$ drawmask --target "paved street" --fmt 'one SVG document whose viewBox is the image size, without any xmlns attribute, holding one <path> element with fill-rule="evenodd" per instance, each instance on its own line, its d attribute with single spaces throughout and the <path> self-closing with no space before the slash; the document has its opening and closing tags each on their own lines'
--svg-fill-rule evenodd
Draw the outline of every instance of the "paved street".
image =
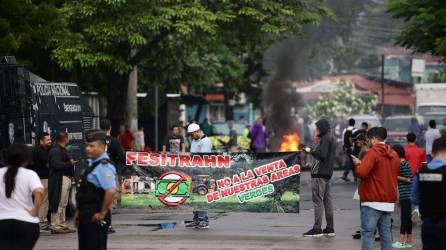
<svg viewBox="0 0 446 250">
<path fill-rule="evenodd" d="M 351 199 L 356 186 L 352 183 L 345 183 L 339 179 L 341 172 L 336 172 L 332 189 L 335 202 L 335 229 L 337 234 L 336 238 L 305 238 L 301 235 L 312 226 L 313 216 L 308 173 L 304 172 L 302 177 L 301 190 L 301 212 L 297 214 L 245 213 L 211 213 L 211 228 L 203 230 L 190 229 L 184 228 L 184 220 L 191 220 L 191 211 L 183 211 L 170 210 L 158 212 L 142 209 L 121 209 L 117 211 L 113 218 L 117 233 L 110 235 L 109 242 L 109 249 L 340 249 L 344 250 L 351 249 L 360 249 L 360 241 L 352 239 L 351 234 L 359 229 L 359 211 L 357 202 Z M 69 235 L 47 235 L 41 236 L 35 249 L 77 249 L 77 234 Z M 394 214 L 394 237 L 398 237 L 399 231 L 399 214 Z M 413 249 L 420 249 L 419 226 L 415 226 L 414 233 L 416 243 Z M 175 228 L 167 230 L 160 229 L 160 223 L 176 223 Z M 377 250 L 380 245 L 376 244 Z"/>
</svg>

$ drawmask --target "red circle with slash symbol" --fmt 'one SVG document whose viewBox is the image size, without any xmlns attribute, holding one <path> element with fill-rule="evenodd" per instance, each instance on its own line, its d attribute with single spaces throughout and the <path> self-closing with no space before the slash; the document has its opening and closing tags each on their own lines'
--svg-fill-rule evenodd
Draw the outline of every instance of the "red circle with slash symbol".
<svg viewBox="0 0 446 250">
<path fill-rule="evenodd" d="M 158 198 L 162 203 L 168 206 L 177 206 L 182 204 L 189 198 L 187 197 L 179 197 L 173 196 L 171 195 L 177 192 L 179 186 L 186 178 L 187 177 L 183 174 L 175 171 L 171 171 L 164 173 L 160 176 L 159 180 L 167 180 L 174 181 L 176 182 L 172 182 L 172 184 L 168 186 L 167 191 L 166 193 L 159 197 Z"/>
</svg>

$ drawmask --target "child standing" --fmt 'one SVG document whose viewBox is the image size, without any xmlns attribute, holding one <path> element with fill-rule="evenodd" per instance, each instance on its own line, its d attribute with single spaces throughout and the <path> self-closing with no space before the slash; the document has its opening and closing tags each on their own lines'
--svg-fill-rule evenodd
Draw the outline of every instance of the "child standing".
<svg viewBox="0 0 446 250">
<path fill-rule="evenodd" d="M 398 179 L 398 184 L 399 200 L 401 211 L 401 220 L 400 237 L 398 242 L 393 243 L 393 248 L 408 248 L 412 247 L 412 231 L 411 208 L 411 186 L 412 176 L 411 169 L 408 163 L 405 158 L 405 149 L 400 145 L 398 144 L 393 146 L 393 148 L 397 153 L 401 159 L 400 172 Z"/>
</svg>

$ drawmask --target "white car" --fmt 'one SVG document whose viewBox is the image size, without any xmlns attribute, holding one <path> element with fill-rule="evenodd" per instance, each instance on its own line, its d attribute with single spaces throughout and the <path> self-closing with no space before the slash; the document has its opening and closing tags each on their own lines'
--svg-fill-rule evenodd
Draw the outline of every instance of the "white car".
<svg viewBox="0 0 446 250">
<path fill-rule="evenodd" d="M 381 121 L 380 120 L 377 116 L 371 115 L 362 114 L 360 115 L 352 115 L 349 119 L 353 118 L 355 121 L 355 128 L 359 129 L 360 128 L 362 123 L 365 122 L 366 122 L 369 124 L 369 128 L 376 127 L 381 127 L 382 125 Z"/>
</svg>

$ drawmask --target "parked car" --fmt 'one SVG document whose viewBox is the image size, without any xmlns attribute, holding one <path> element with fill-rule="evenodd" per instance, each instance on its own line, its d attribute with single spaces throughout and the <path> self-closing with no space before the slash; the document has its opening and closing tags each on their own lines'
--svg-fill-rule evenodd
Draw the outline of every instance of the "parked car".
<svg viewBox="0 0 446 250">
<path fill-rule="evenodd" d="M 355 128 L 359 129 L 360 128 L 362 123 L 365 122 L 366 122 L 369 124 L 369 128 L 374 127 L 378 127 L 382 126 L 380 119 L 377 116 L 373 115 L 363 114 L 359 114 L 361 115 L 352 115 L 352 116 L 348 118 L 351 119 L 351 118 L 355 119 Z"/>
<path fill-rule="evenodd" d="M 392 144 L 402 144 L 402 145 L 406 144 L 406 135 L 410 132 L 414 132 L 418 129 L 421 134 L 418 134 L 417 143 L 421 146 L 423 139 L 422 132 L 424 123 L 423 118 L 419 116 L 403 115 L 396 116 L 391 116 L 386 118 L 383 125 L 387 130 L 387 143 Z M 411 123 L 415 122 L 415 124 Z"/>
</svg>

